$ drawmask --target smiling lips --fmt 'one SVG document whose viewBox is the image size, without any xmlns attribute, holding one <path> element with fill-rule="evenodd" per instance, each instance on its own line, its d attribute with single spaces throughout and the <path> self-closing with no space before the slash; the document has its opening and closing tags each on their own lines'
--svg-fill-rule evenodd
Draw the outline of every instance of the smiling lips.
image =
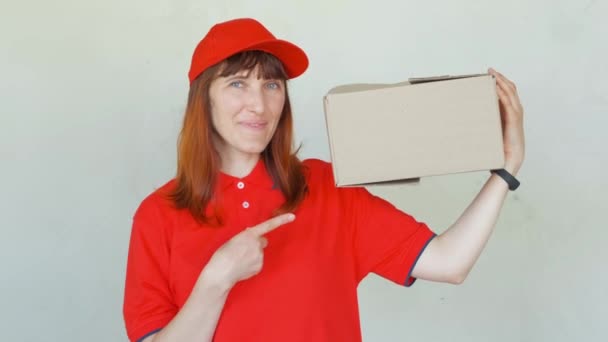
<svg viewBox="0 0 608 342">
<path fill-rule="evenodd" d="M 246 128 L 254 130 L 261 130 L 267 127 L 267 122 L 263 121 L 252 121 L 250 122 L 240 122 L 239 124 L 245 127 Z"/>
</svg>

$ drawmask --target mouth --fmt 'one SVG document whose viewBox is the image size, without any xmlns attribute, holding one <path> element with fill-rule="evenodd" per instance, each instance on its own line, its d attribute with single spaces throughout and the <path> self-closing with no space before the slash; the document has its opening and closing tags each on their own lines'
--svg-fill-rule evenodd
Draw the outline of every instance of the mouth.
<svg viewBox="0 0 608 342">
<path fill-rule="evenodd" d="M 239 124 L 244 127 L 249 129 L 256 130 L 262 130 L 266 128 L 267 126 L 267 122 L 261 121 L 247 121 L 245 122 L 240 122 Z"/>
</svg>

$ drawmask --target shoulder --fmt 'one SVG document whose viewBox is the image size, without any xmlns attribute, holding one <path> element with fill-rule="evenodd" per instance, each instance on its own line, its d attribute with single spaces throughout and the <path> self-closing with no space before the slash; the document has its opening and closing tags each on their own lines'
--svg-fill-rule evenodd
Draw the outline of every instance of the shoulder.
<svg viewBox="0 0 608 342">
<path fill-rule="evenodd" d="M 339 200 L 352 199 L 352 197 L 358 195 L 365 188 L 353 187 L 337 187 L 334 177 L 332 163 L 318 159 L 305 159 L 303 163 L 308 186 L 310 191 L 331 200 Z"/>
<path fill-rule="evenodd" d="M 177 211 L 170 197 L 171 192 L 175 189 L 176 183 L 175 179 L 172 179 L 149 194 L 142 200 L 134 214 L 134 219 L 151 220 L 156 220 L 167 217 L 173 212 Z"/>
<path fill-rule="evenodd" d="M 323 192 L 324 195 L 335 194 L 337 198 L 351 200 L 359 200 L 362 198 L 369 198 L 371 194 L 367 190 L 364 186 L 359 186 L 337 187 L 334 177 L 332 163 L 318 159 L 307 159 L 302 161 L 305 168 L 309 187 Z"/>
<path fill-rule="evenodd" d="M 308 183 L 311 185 L 321 184 L 334 186 L 335 184 L 333 175 L 332 164 L 326 161 L 319 159 L 310 158 L 312 159 L 306 159 L 302 161 Z"/>
</svg>

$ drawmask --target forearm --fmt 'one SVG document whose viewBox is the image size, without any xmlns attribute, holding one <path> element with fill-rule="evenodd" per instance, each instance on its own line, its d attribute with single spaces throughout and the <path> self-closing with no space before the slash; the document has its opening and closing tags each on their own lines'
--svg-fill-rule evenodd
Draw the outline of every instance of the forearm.
<svg viewBox="0 0 608 342">
<path fill-rule="evenodd" d="M 450 228 L 436 238 L 442 252 L 444 260 L 447 264 L 455 283 L 459 283 L 464 280 L 474 265 L 492 233 L 498 218 L 508 191 L 508 186 L 504 180 L 493 173 L 475 198 L 458 219 L 454 222 Z M 507 170 L 513 174 L 517 172 L 517 168 L 511 168 Z"/>
<path fill-rule="evenodd" d="M 156 334 L 144 340 L 144 342 L 160 342 L 169 341 L 173 342 L 186 341 L 211 341 L 214 335 L 218 320 L 222 311 L 229 292 L 230 288 L 214 281 L 207 275 L 203 272 L 186 302 L 179 312 L 168 325 Z"/>
</svg>

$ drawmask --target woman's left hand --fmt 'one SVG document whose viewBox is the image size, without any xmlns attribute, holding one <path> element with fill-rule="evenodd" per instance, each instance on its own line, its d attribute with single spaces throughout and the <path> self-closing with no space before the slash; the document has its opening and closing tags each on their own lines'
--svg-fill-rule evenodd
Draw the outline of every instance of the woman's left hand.
<svg viewBox="0 0 608 342">
<path fill-rule="evenodd" d="M 505 164 L 504 168 L 509 172 L 514 175 L 518 172 L 524 160 L 525 148 L 525 144 L 523 124 L 523 108 L 520 101 L 515 84 L 494 69 L 491 68 L 487 71 L 496 78 L 502 124 L 505 159 Z"/>
</svg>

